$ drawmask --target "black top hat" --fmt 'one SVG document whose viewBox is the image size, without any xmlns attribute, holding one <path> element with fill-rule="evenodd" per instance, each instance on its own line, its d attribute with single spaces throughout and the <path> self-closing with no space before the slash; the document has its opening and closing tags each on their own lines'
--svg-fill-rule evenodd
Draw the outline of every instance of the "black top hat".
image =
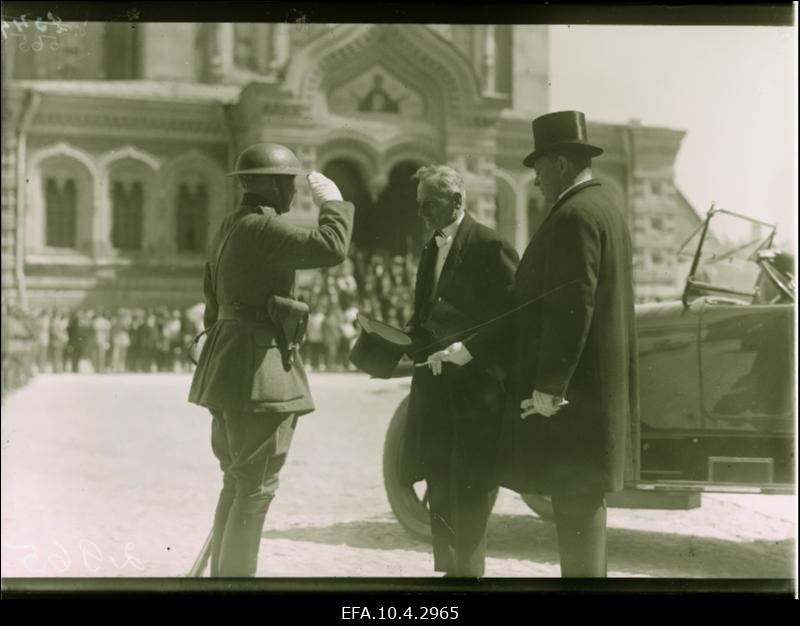
<svg viewBox="0 0 800 626">
<path fill-rule="evenodd" d="M 413 340 L 408 334 L 399 329 L 368 317 L 358 314 L 357 318 L 362 330 L 350 353 L 350 361 L 361 370 L 377 378 L 390 378 L 402 356 L 412 348 Z"/>
<path fill-rule="evenodd" d="M 580 151 L 591 157 L 596 157 L 603 153 L 602 149 L 588 143 L 585 117 L 583 113 L 578 111 L 562 111 L 543 115 L 533 120 L 532 127 L 534 142 L 534 151 L 524 159 L 523 164 L 528 167 L 533 167 L 535 160 L 539 157 L 554 150 L 561 148 L 567 148 Z"/>
</svg>

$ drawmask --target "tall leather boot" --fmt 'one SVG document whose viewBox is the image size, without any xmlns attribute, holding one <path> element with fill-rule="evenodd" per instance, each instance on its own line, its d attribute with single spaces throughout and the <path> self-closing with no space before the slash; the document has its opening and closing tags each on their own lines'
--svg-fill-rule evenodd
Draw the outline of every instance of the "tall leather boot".
<svg viewBox="0 0 800 626">
<path fill-rule="evenodd" d="M 220 556 L 223 538 L 229 516 L 230 510 L 233 504 L 235 495 L 235 481 L 229 479 L 223 482 L 223 487 L 220 492 L 215 513 L 213 530 L 211 543 L 210 572 L 210 577 L 216 577 L 220 576 Z"/>
<path fill-rule="evenodd" d="M 235 498 L 229 512 L 219 552 L 218 576 L 225 577 L 251 577 L 256 575 L 261 538 L 266 515 L 273 496 L 259 496 L 247 498 Z"/>
</svg>

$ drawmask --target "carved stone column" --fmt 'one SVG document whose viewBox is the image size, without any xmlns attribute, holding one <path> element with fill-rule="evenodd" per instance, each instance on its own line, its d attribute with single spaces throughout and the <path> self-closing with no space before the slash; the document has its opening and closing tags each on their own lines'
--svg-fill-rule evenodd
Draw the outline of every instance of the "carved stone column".
<svg viewBox="0 0 800 626">
<path fill-rule="evenodd" d="M 278 72 L 283 69 L 288 61 L 290 49 L 290 33 L 288 24 L 284 23 L 277 23 L 272 25 L 271 52 L 270 70 Z"/>
<path fill-rule="evenodd" d="M 223 82 L 230 76 L 233 69 L 234 49 L 234 27 L 233 23 L 220 23 L 216 24 L 211 24 L 211 34 L 209 42 L 209 73 L 212 81 Z"/>
<path fill-rule="evenodd" d="M 94 210 L 91 216 L 91 235 L 90 252 L 95 258 L 102 257 L 108 257 L 111 253 L 111 232 L 113 208 L 111 189 L 111 180 L 107 169 L 100 174 L 100 180 L 95 181 L 94 197 L 95 195 Z M 143 236 L 143 246 L 146 241 Z"/>
<path fill-rule="evenodd" d="M 2 300 L 16 301 L 22 299 L 21 285 L 16 272 L 18 260 L 18 239 L 21 235 L 21 227 L 17 220 L 18 208 L 17 136 L 16 129 L 21 116 L 23 97 L 20 91 L 11 92 L 9 77 L 11 66 L 10 55 L 4 54 L 2 58 L 2 262 Z"/>
<path fill-rule="evenodd" d="M 373 203 L 377 203 L 382 192 L 388 187 L 389 181 L 389 171 L 382 171 L 377 173 L 369 183 L 370 198 Z"/>
<path fill-rule="evenodd" d="M 483 63 L 483 92 L 486 94 L 494 94 L 496 91 L 496 52 L 495 29 L 495 25 L 487 25 L 485 32 Z"/>
</svg>

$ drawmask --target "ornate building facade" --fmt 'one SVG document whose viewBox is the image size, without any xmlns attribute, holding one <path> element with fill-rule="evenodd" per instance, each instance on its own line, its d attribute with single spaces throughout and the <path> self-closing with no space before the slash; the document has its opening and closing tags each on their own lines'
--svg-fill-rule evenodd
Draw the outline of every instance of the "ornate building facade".
<svg viewBox="0 0 800 626">
<path fill-rule="evenodd" d="M 530 120 L 548 111 L 548 27 L 535 25 L 157 24 L 67 24 L 50 45 L 21 47 L 16 39 L 3 40 L 3 290 L 7 298 L 21 293 L 33 306 L 189 305 L 199 300 L 205 246 L 220 221 L 238 200 L 234 181 L 226 175 L 241 148 L 262 140 L 291 146 L 306 166 L 330 175 L 357 207 L 354 246 L 400 253 L 418 251 L 424 239 L 416 213 L 415 188 L 408 178 L 423 163 L 449 163 L 466 176 L 468 210 L 479 220 L 497 229 L 521 251 L 544 217 L 542 200 L 534 186 L 534 173 L 520 164 L 532 145 Z M 643 301 L 677 296 L 682 278 L 672 253 L 699 220 L 675 187 L 673 166 L 683 132 L 669 129 L 590 123 L 589 136 L 607 152 L 595 162 L 595 174 L 614 192 L 628 215 L 636 247 L 637 289 Z M 298 196 L 289 217 L 302 225 L 315 224 L 317 215 L 304 181 L 298 176 Z"/>
</svg>

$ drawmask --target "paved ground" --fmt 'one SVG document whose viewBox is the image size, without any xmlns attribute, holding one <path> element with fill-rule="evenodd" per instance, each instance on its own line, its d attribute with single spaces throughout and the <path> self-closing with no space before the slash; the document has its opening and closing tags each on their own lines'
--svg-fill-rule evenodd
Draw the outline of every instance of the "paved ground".
<svg viewBox="0 0 800 626">
<path fill-rule="evenodd" d="M 205 411 L 186 403 L 189 375 L 68 375 L 43 375 L 5 401 L 2 422 L 2 576 L 119 576 L 156 577 L 185 575 L 208 531 L 221 479 L 209 447 L 210 419 Z M 273 577 L 431 577 L 430 547 L 408 537 L 392 516 L 384 494 L 381 475 L 382 442 L 392 412 L 407 391 L 408 381 L 377 381 L 353 374 L 311 375 L 318 411 L 301 419 L 262 543 L 259 575 Z M 610 575 L 616 576 L 691 577 L 793 577 L 797 504 L 793 496 L 705 496 L 702 508 L 686 511 L 609 510 Z M 532 514 L 516 494 L 502 490 L 490 524 L 488 577 L 558 577 L 554 527 Z"/>
</svg>

